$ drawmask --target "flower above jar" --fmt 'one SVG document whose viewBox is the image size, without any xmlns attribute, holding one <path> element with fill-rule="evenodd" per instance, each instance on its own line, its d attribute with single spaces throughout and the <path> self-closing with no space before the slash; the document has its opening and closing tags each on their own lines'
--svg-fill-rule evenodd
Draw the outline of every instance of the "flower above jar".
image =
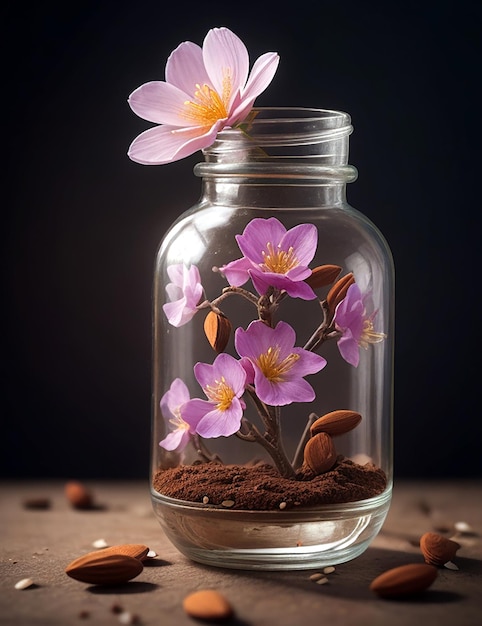
<svg viewBox="0 0 482 626">
<path fill-rule="evenodd" d="M 181 43 L 169 56 L 165 71 L 165 81 L 151 81 L 137 88 L 130 96 L 128 102 L 133 111 L 142 118 L 159 125 L 145 131 L 132 142 L 128 154 L 132 160 L 142 164 L 164 164 L 179 160 L 211 145 L 223 128 L 236 126 L 247 117 L 253 106 L 255 100 L 266 88 L 273 78 L 279 63 L 278 53 L 268 52 L 259 57 L 249 72 L 249 56 L 245 44 L 230 30 L 224 27 L 211 29 L 205 37 L 202 48 L 196 44 L 188 41 Z"/>
</svg>

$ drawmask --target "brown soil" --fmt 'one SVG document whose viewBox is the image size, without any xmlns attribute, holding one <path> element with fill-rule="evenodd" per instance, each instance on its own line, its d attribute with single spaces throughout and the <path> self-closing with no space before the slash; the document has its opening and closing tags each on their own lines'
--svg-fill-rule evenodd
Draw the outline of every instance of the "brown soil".
<svg viewBox="0 0 482 626">
<path fill-rule="evenodd" d="M 386 476 L 381 469 L 371 464 L 359 465 L 343 457 L 339 457 L 338 461 L 330 471 L 320 475 L 315 475 L 302 469 L 298 472 L 296 480 L 283 478 L 272 465 L 264 464 L 250 466 L 244 465 L 224 465 L 217 463 L 208 463 L 181 466 L 157 472 L 153 479 L 153 486 L 159 493 L 176 499 L 205 504 L 209 506 L 228 506 L 233 509 L 254 510 L 274 510 L 282 508 L 305 507 L 312 507 L 324 504 L 346 503 L 374 497 L 385 490 L 387 483 Z"/>
</svg>

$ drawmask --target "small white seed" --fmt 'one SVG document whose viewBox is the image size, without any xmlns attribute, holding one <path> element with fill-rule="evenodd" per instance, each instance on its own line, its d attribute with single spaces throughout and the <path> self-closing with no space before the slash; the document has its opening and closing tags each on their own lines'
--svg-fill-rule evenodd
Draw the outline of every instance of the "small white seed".
<svg viewBox="0 0 482 626">
<path fill-rule="evenodd" d="M 146 556 L 146 558 L 153 558 L 157 557 L 157 553 L 153 550 L 149 550 Z"/>
<path fill-rule="evenodd" d="M 329 574 L 334 572 L 335 571 L 335 567 L 331 566 L 328 566 L 324 568 L 323 571 L 324 574 Z"/>
<path fill-rule="evenodd" d="M 205 505 L 209 503 L 209 497 L 205 496 L 204 496 L 202 500 L 202 503 L 205 504 Z"/>
<path fill-rule="evenodd" d="M 108 547 L 108 543 L 104 540 L 106 539 L 101 538 L 96 540 L 92 543 L 92 546 L 97 549 L 100 549 Z"/>
<path fill-rule="evenodd" d="M 281 502 L 279 505 L 279 509 L 283 510 L 284 509 L 286 508 L 287 504 L 286 502 Z"/>
<path fill-rule="evenodd" d="M 311 581 L 312 581 L 316 582 L 324 577 L 323 574 L 319 573 L 314 573 L 309 577 Z"/>
<path fill-rule="evenodd" d="M 222 506 L 228 508 L 234 506 L 235 502 L 232 500 L 225 500 L 222 502 Z"/>
<path fill-rule="evenodd" d="M 473 532 L 471 527 L 468 523 L 461 521 L 454 523 L 455 528 L 458 532 L 463 533 L 469 533 Z"/>
<path fill-rule="evenodd" d="M 15 585 L 15 589 L 20 590 L 26 589 L 27 588 L 33 585 L 33 580 L 30 578 L 26 578 L 19 580 Z"/>
<path fill-rule="evenodd" d="M 328 583 L 328 578 L 324 577 L 322 577 L 322 578 L 316 581 L 316 584 L 322 585 Z"/>
<path fill-rule="evenodd" d="M 447 569 L 456 571 L 460 569 L 459 568 L 456 564 L 451 561 L 449 561 L 444 564 L 444 567 Z"/>
</svg>

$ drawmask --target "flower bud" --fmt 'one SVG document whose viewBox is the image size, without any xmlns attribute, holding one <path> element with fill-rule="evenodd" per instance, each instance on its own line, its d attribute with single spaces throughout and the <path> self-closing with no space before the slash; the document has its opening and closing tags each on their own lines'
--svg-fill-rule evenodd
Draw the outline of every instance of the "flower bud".
<svg viewBox="0 0 482 626">
<path fill-rule="evenodd" d="M 356 282 L 352 273 L 348 273 L 337 281 L 330 290 L 326 298 L 327 302 L 330 312 L 334 313 L 336 306 L 345 298 L 348 288 Z"/>
<path fill-rule="evenodd" d="M 317 267 L 312 270 L 312 274 L 305 281 L 310 287 L 314 289 L 329 285 L 333 283 L 336 280 L 342 269 L 340 266 L 334 265 L 325 264 Z"/>
<path fill-rule="evenodd" d="M 215 351 L 219 353 L 225 349 L 230 337 L 232 326 L 228 318 L 211 310 L 207 315 L 204 322 L 204 332 L 210 344 Z"/>
<path fill-rule="evenodd" d="M 333 467 L 337 459 L 337 453 L 331 436 L 324 432 L 320 432 L 307 441 L 304 452 L 304 460 L 307 466 L 316 474 L 321 474 L 326 472 Z"/>
</svg>

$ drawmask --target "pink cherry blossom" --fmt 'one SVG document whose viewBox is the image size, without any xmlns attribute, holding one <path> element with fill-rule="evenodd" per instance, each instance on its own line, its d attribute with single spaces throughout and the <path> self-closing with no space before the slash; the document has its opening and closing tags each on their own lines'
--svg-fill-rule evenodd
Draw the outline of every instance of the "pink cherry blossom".
<svg viewBox="0 0 482 626">
<path fill-rule="evenodd" d="M 196 424 L 185 421 L 181 413 L 183 405 L 190 400 L 190 396 L 189 391 L 185 383 L 177 377 L 172 383 L 169 390 L 162 396 L 160 403 L 161 410 L 164 417 L 171 426 L 171 431 L 167 435 L 159 444 L 163 448 L 170 451 L 175 450 L 182 451 L 185 447 L 194 433 Z"/>
<path fill-rule="evenodd" d="M 264 295 L 270 286 L 280 290 L 285 290 L 290 296 L 308 300 L 316 298 L 315 292 L 304 280 L 312 274 L 308 266 L 315 254 L 317 245 L 317 228 L 312 224 L 300 224 L 287 231 L 279 220 L 273 217 L 268 219 L 256 218 L 247 224 L 242 235 L 235 236 L 239 247 L 244 256 L 220 268 L 232 286 L 240 286 L 250 278 L 259 294 Z"/>
<path fill-rule="evenodd" d="M 258 58 L 249 73 L 249 55 L 244 43 L 230 30 L 223 27 L 210 30 L 204 40 L 202 48 L 189 41 L 181 43 L 171 54 L 166 64 L 165 81 L 151 81 L 137 88 L 129 97 L 129 104 L 134 112 L 143 119 L 159 125 L 145 131 L 132 142 L 128 154 L 132 160 L 142 164 L 164 164 L 181 159 L 212 144 L 218 132 L 226 127 L 232 127 L 244 120 L 252 108 L 256 97 L 266 89 L 275 74 L 279 61 L 278 53 L 268 52 Z"/>
<path fill-rule="evenodd" d="M 216 358 L 213 364 L 197 363 L 194 368 L 195 376 L 209 400 L 193 399 L 183 406 L 183 416 L 191 423 L 197 423 L 196 432 L 203 437 L 210 438 L 222 436 L 230 436 L 239 430 L 245 404 L 241 397 L 245 390 L 246 374 L 243 368 L 235 358 L 225 353 L 221 353 Z"/>
<path fill-rule="evenodd" d="M 189 268 L 182 264 L 175 264 L 167 267 L 167 272 L 172 282 L 166 284 L 166 292 L 171 301 L 163 305 L 163 310 L 168 320 L 173 326 L 178 327 L 183 325 L 190 321 L 197 311 L 197 307 L 203 294 L 203 289 L 198 268 L 194 264 Z"/>
<path fill-rule="evenodd" d="M 344 299 L 337 305 L 333 319 L 336 330 L 342 334 L 337 342 L 340 353 L 344 360 L 355 367 L 358 367 L 360 355 L 358 347 L 368 348 L 369 344 L 382 342 L 385 337 L 383 333 L 375 332 L 373 322 L 376 312 L 371 315 L 367 315 L 363 296 L 358 285 L 355 283 L 350 286 Z"/>
<path fill-rule="evenodd" d="M 235 335 L 235 347 L 240 356 L 248 358 L 254 370 L 254 384 L 257 395 L 261 401 L 273 406 L 280 406 L 290 404 L 294 402 L 309 402 L 315 398 L 315 393 L 312 387 L 303 377 L 307 375 L 316 373 L 325 367 L 326 361 L 323 357 L 302 348 L 293 347 L 296 339 L 294 330 L 287 322 L 280 321 L 274 329 L 263 322 L 258 320 L 250 323 L 246 331 L 241 328 L 237 329 Z"/>
</svg>

